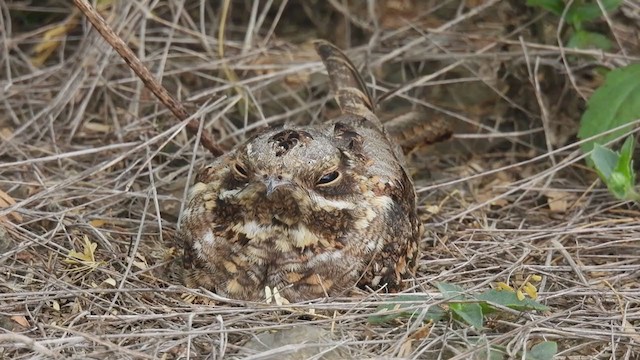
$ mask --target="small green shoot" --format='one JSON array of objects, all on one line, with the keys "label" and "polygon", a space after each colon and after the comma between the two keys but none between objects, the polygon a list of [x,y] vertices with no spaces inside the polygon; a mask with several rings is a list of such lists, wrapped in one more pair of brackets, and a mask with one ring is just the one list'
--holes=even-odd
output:
[{"label": "small green shoot", "polygon": [[626,139],[620,151],[616,152],[600,145],[596,144],[591,155],[591,159],[597,172],[612,194],[617,198],[621,200],[631,200],[640,201],[640,195],[635,190],[635,174],[633,170],[633,163],[632,156],[635,145],[635,141],[634,137],[630,135]]}]

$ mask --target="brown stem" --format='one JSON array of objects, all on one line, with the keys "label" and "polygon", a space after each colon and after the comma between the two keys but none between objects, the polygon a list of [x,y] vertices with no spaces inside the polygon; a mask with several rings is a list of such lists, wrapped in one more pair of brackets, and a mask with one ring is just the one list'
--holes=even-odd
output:
[{"label": "brown stem", "polygon": [[[187,119],[190,115],[181,103],[171,96],[167,90],[159,83],[125,43],[110,27],[95,9],[85,0],[74,0],[75,5],[87,18],[104,39],[111,45],[127,64],[137,75],[151,92],[181,121]],[[201,144],[215,156],[221,156],[224,152],[214,140],[210,132],[202,131],[200,140]],[[186,128],[190,135],[197,136],[199,125],[194,118],[187,123]]]}]

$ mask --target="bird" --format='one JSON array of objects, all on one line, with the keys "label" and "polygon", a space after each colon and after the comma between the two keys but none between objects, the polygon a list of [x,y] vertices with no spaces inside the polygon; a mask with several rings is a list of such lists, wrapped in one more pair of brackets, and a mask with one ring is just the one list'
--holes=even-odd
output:
[{"label": "bird", "polygon": [[391,292],[401,292],[415,273],[419,257],[419,243],[424,231],[416,210],[416,194],[412,179],[408,174],[401,146],[393,140],[375,113],[375,105],[358,70],[341,50],[328,41],[316,40],[314,46],[327,71],[331,89],[340,109],[339,115],[317,124],[273,127],[260,131],[201,169],[189,191],[186,205],[180,220],[179,236],[184,243],[184,281],[186,286],[194,288],[202,287],[226,298],[249,301],[262,301],[274,292],[291,303],[347,294],[356,287]]}]

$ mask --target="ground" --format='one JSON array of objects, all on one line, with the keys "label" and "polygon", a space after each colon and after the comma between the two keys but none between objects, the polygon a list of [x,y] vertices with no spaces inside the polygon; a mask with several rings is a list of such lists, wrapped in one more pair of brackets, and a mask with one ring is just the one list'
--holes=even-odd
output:
[{"label": "ground", "polygon": [[[243,357],[262,359],[313,345],[304,344],[266,350],[254,346],[255,339],[277,338],[292,327],[330,344],[326,356],[362,358],[486,359],[490,348],[514,359],[543,341],[556,341],[559,359],[634,359],[640,357],[640,229],[638,204],[615,200],[584,161],[575,137],[586,100],[603,81],[602,71],[640,60],[640,5],[633,0],[585,25],[612,41],[610,50],[564,48],[572,29],[554,14],[516,0],[329,2],[257,1],[98,1],[102,15],[167,88],[223,147],[230,148],[264,125],[318,121],[335,112],[321,64],[312,49],[311,40],[323,37],[343,47],[363,73],[376,98],[392,90],[379,104],[383,117],[418,110],[427,122],[437,117],[448,120],[455,129],[453,138],[435,146],[414,150],[409,156],[426,230],[417,277],[406,293],[420,295],[413,318],[401,317],[384,322],[369,321],[383,302],[394,304],[397,295],[363,291],[346,298],[325,299],[306,304],[246,304],[182,286],[180,278],[181,245],[174,236],[186,189],[196,170],[214,158],[152,94],[74,8],[71,2],[48,0],[35,4],[1,1],[0,74],[0,358],[22,359],[41,358],[163,359]],[[505,282],[516,288],[536,275],[537,300],[550,310],[519,313],[505,308],[487,318],[483,329],[476,329],[458,319],[424,321],[426,310],[443,302],[436,283],[456,284],[473,296]]]}]

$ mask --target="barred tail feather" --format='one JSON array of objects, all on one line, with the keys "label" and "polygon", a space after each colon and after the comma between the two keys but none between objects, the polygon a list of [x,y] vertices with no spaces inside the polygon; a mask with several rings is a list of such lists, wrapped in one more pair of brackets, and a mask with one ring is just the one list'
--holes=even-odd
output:
[{"label": "barred tail feather", "polygon": [[318,53],[326,67],[330,80],[332,89],[339,105],[344,114],[350,114],[364,117],[378,126],[381,126],[379,121],[374,114],[374,103],[366,87],[365,83],[356,68],[342,51],[332,44],[323,40],[317,40],[315,43],[316,52]]}]

